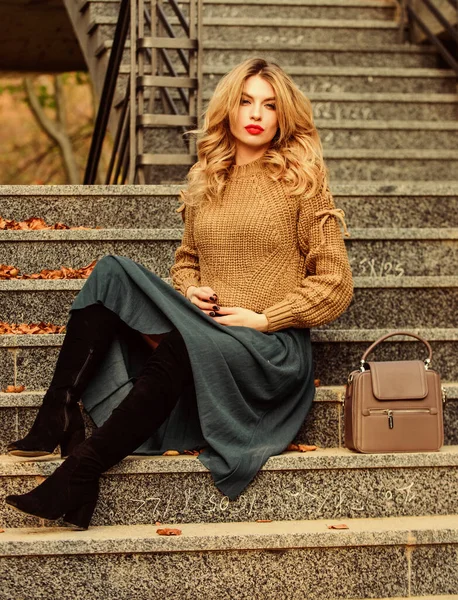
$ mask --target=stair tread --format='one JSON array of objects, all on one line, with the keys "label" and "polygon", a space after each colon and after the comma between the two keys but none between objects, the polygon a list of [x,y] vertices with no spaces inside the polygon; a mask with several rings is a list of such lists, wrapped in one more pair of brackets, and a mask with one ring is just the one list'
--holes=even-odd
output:
[{"label": "stair tread", "polygon": [[[392,332],[392,329],[366,329],[356,328],[354,329],[311,329],[311,336],[312,342],[371,342],[388,333]],[[28,335],[2,334],[0,337],[0,347],[34,347],[39,346],[43,347],[47,346],[52,347],[60,346],[64,338],[64,334],[33,334]],[[458,328],[409,328],[409,331],[427,339],[431,342],[440,341],[458,341]],[[399,337],[396,341],[409,343],[413,343],[413,338],[405,338]]]},{"label": "stair tread", "polygon": [[[456,75],[453,69],[426,68],[414,67],[375,67],[369,66],[359,67],[338,65],[340,66],[287,66],[285,70],[292,76],[305,75],[315,75],[326,76],[331,75],[344,76],[391,77],[398,77],[402,78],[409,77],[436,78],[441,78],[446,77],[455,78]],[[228,66],[213,66],[209,65],[204,67],[203,74],[210,74],[225,75],[228,70]]]},{"label": "stair tread", "polygon": [[[0,390],[0,408],[21,407],[19,408],[36,407],[41,405],[45,390],[26,390],[20,393],[7,393]],[[314,401],[319,403],[326,402],[341,402],[345,387],[344,385],[336,385],[332,386],[321,386],[316,389],[316,393]],[[458,382],[442,382],[442,385],[446,390],[448,400],[458,400]]]},{"label": "stair tread", "polygon": [[458,515],[444,515],[444,516],[343,519],[350,529],[344,530],[329,529],[327,526],[342,523],[335,519],[259,522],[211,523],[186,523],[178,526],[182,533],[178,536],[161,536],[156,533],[158,525],[119,525],[90,527],[87,531],[74,532],[69,528],[7,528],[0,537],[0,555],[33,555],[144,552],[161,552],[260,549],[280,549],[304,547],[334,547],[359,546],[449,544],[458,542]]},{"label": "stair tread", "polygon": [[[180,241],[183,233],[183,228],[135,228],[79,229],[57,230],[0,230],[0,242],[19,241],[23,242],[30,241],[70,241],[83,240],[87,241],[114,240],[133,240]],[[352,228],[350,240],[458,240],[458,228],[445,227],[441,228]]]},{"label": "stair tread", "polygon": [[[175,184],[173,185],[127,185],[123,186],[113,185],[51,185],[0,185],[0,196],[34,196],[39,195],[43,197],[66,196],[74,196],[93,197],[110,195],[123,197],[130,196],[163,196],[178,195],[183,186]],[[458,196],[458,180],[440,181],[379,180],[375,181],[340,181],[336,180],[332,184],[333,195],[358,196],[395,196],[399,195],[424,196]]]},{"label": "stair tread", "polygon": [[[354,285],[355,289],[364,288],[443,288],[458,287],[458,276],[449,275],[451,276],[404,276],[400,277],[392,276],[374,277],[354,276]],[[0,280],[0,291],[43,291],[72,290],[76,291],[82,288],[86,280],[84,279],[11,279],[9,280]],[[168,283],[171,283],[170,278],[161,278]]]},{"label": "stair tread", "polygon": [[[438,452],[398,453],[364,454],[354,452],[346,448],[319,448],[314,451],[303,452],[289,451],[270,457],[260,471],[331,470],[338,469],[413,468],[458,467],[458,445],[443,446]],[[126,458],[110,470],[110,474],[169,473],[200,473],[209,471],[197,457],[188,455],[170,456],[155,456],[133,455]],[[26,458],[0,454],[0,477],[50,475],[63,460],[55,454],[39,458]]]},{"label": "stair tread", "polygon": [[[243,17],[217,17],[209,18],[204,16],[203,21],[203,26],[224,26],[228,27],[232,26],[261,27],[265,26],[274,27],[282,27],[280,26],[295,28],[299,27],[304,28],[308,27],[319,28],[340,28],[363,29],[390,29],[396,31],[399,27],[399,23],[393,20],[371,19],[331,19],[319,18],[305,19],[271,18],[260,18],[248,20]],[[100,16],[91,21],[88,27],[89,32],[99,25],[116,25],[117,21],[117,17],[107,16]],[[170,18],[168,22],[172,25],[178,24],[177,18]]]},{"label": "stair tread", "polygon": [[[267,50],[271,52],[281,50],[299,52],[305,50],[356,52],[375,52],[400,53],[439,54],[434,46],[423,46],[411,44],[390,44],[389,46],[380,44],[375,44],[371,45],[367,44],[353,45],[349,44],[326,42],[322,43],[316,42],[302,42],[291,45],[276,43],[258,42],[254,41],[245,43],[236,41],[227,41],[217,39],[213,40],[205,40],[203,43],[204,50],[256,50]],[[94,53],[98,55],[103,51],[111,48],[113,44],[113,40],[103,40]],[[130,48],[130,40],[126,40],[126,48]]]}]

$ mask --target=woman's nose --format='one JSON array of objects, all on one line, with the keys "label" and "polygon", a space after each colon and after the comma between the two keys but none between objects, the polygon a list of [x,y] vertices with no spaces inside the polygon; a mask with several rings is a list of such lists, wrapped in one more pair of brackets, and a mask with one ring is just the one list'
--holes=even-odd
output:
[{"label": "woman's nose", "polygon": [[258,107],[254,105],[252,105],[251,118],[255,119],[253,120],[258,120],[261,118],[261,114],[260,107]]}]

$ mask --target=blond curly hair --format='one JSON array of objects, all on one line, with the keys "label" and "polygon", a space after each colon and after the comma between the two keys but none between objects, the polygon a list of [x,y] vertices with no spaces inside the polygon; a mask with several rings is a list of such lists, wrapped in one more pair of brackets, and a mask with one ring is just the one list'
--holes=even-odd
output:
[{"label": "blond curly hair", "polygon": [[263,163],[273,180],[284,182],[290,195],[304,195],[311,197],[327,185],[328,173],[323,157],[322,145],[313,120],[311,102],[278,64],[258,58],[246,60],[233,69],[220,80],[207,107],[202,128],[190,133],[197,135],[197,149],[198,161],[189,172],[187,178],[187,189],[181,194],[185,204],[194,206],[206,201],[210,202],[221,196],[232,167],[235,163],[236,141],[230,130],[231,123],[235,122],[242,96],[245,80],[254,75],[260,76],[271,85],[275,93],[278,124],[278,130],[263,158]]}]

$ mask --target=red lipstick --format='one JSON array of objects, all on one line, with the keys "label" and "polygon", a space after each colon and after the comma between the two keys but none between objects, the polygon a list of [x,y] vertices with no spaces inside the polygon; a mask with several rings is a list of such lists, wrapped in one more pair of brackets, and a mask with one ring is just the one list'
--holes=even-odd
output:
[{"label": "red lipstick", "polygon": [[247,126],[244,128],[248,131],[247,132],[253,135],[257,135],[261,134],[264,130],[260,125],[251,124]]}]

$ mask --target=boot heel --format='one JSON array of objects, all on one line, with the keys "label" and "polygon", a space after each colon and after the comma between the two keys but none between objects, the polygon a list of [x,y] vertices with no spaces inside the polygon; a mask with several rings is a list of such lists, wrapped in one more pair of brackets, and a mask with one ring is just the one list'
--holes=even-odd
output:
[{"label": "boot heel", "polygon": [[71,454],[76,446],[77,446],[85,440],[85,431],[83,427],[70,432],[66,432],[60,442],[61,456],[63,458]]},{"label": "boot heel", "polygon": [[66,513],[63,517],[64,522],[67,524],[77,528],[79,530],[87,530],[89,526],[97,501],[97,498],[82,505],[78,508],[70,511]]}]

